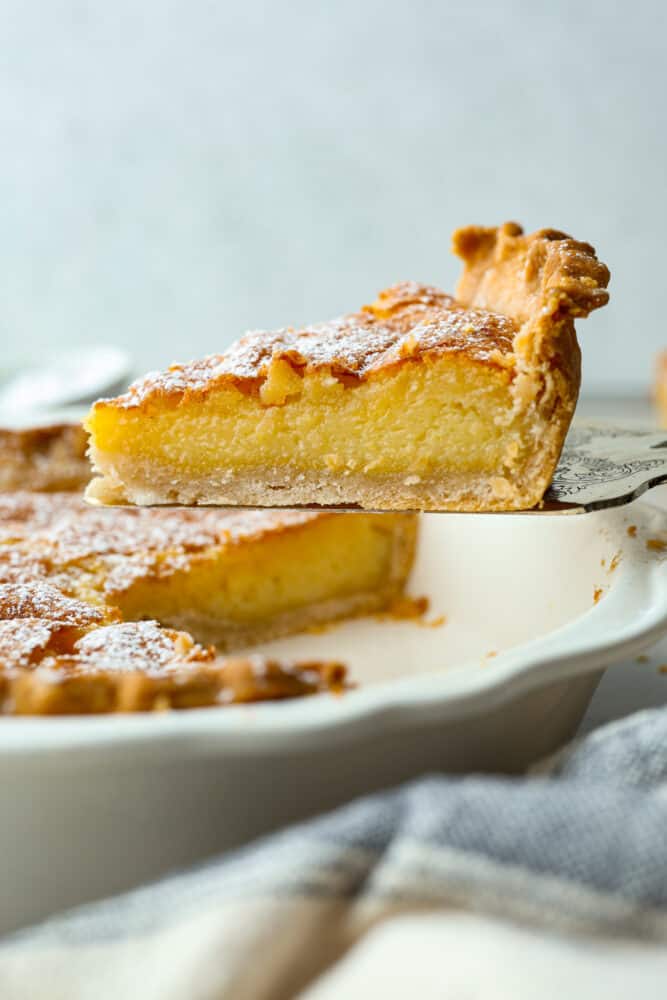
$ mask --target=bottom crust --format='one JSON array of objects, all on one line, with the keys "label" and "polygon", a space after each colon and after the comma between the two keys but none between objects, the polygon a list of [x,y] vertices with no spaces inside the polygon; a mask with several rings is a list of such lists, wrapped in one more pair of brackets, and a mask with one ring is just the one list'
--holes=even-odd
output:
[{"label": "bottom crust", "polygon": [[355,594],[284,612],[258,624],[244,626],[191,612],[187,612],[164,621],[165,625],[191,633],[199,643],[212,644],[221,652],[226,653],[245,650],[261,643],[343,620],[385,610],[390,606],[394,599],[402,594],[405,580],[405,575],[394,584],[380,591]]}]

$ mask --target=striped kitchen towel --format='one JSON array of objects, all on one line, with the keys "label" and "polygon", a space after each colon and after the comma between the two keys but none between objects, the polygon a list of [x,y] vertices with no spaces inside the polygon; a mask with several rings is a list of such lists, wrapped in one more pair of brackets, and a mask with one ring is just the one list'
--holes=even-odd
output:
[{"label": "striped kitchen towel", "polygon": [[372,796],[189,871],[113,899],[89,905],[8,938],[0,945],[0,997],[4,1000],[208,1000],[278,1000],[298,996],[314,1000],[355,997],[461,998],[657,998],[667,996],[667,708],[645,712],[597,730],[524,778],[429,776],[398,789]]}]

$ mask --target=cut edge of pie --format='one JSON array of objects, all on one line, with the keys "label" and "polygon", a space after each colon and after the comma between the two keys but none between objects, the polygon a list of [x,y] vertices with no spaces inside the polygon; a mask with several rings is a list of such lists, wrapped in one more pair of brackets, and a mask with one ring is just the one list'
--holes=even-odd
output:
[{"label": "cut edge of pie", "polygon": [[146,376],[121,397],[96,403],[88,417],[93,465],[103,475],[88,486],[87,498],[100,503],[284,506],[354,506],[378,510],[444,510],[483,511],[528,509],[539,503],[551,479],[575,408],[580,384],[580,353],[573,322],[607,303],[609,273],[590,246],[551,229],[527,235],[514,223],[497,228],[467,227],[454,233],[453,250],[465,263],[455,299],[429,286],[407,283],[385,290],[372,305],[339,320],[310,327],[248,334],[222,354]]},{"label": "cut edge of pie", "polygon": [[[0,620],[3,606],[14,607],[28,585],[41,588],[44,606],[51,608],[58,594],[60,603],[83,600],[97,620],[111,615],[125,622],[152,619],[193,633],[198,642],[214,643],[222,651],[236,650],[334,621],[383,610],[403,593],[414,559],[418,526],[415,514],[384,515],[360,513],[348,517],[339,513],[279,510],[257,511],[98,509],[69,494],[16,493],[0,496]],[[41,617],[38,610],[27,617]]]},{"label": "cut edge of pie", "polygon": [[110,593],[110,600],[119,607],[124,621],[151,616],[170,626],[193,633],[199,641],[215,644],[220,651],[234,651],[331,623],[384,610],[403,592],[414,560],[418,522],[414,515],[355,514],[352,522],[343,521],[344,515],[327,512],[307,513],[308,521],[281,524],[281,511],[275,511],[275,530],[228,547],[218,546],[199,554],[186,568],[169,575],[163,572],[145,574],[122,591]]}]

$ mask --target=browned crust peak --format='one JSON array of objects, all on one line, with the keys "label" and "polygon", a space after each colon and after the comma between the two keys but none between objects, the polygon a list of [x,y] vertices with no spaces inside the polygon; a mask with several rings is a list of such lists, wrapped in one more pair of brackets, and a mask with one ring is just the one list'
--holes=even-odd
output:
[{"label": "browned crust peak", "polygon": [[452,249],[466,264],[457,288],[457,298],[465,307],[487,309],[511,316],[519,326],[532,315],[545,312],[552,317],[585,317],[592,311],[605,305],[610,298],[606,290],[610,277],[609,269],[597,259],[594,247],[553,229],[545,229],[526,235],[518,224],[509,222],[497,228],[470,226],[458,230],[453,234]]}]

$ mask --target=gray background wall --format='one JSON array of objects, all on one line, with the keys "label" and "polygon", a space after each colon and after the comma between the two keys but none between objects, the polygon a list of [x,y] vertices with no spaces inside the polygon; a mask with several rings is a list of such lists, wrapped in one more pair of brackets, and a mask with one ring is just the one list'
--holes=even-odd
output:
[{"label": "gray background wall", "polygon": [[111,341],[131,349],[139,369],[220,349],[245,328],[321,319],[362,303],[388,282],[410,277],[451,286],[458,269],[448,250],[450,230],[458,224],[518,219],[530,228],[551,225],[593,242],[613,270],[613,305],[581,327],[588,391],[643,389],[649,380],[654,352],[667,343],[664,314],[667,146],[665,112],[667,91],[666,4],[659,2],[447,2],[358,0],[267,2],[260,0],[116,0],[89,4],[80,0],[3,0],[0,11],[0,339],[2,360],[42,356],[65,346]]}]

